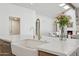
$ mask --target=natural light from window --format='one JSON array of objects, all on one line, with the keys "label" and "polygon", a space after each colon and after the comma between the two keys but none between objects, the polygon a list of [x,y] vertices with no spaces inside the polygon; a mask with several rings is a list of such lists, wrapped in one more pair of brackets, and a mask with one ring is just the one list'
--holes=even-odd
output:
[{"label": "natural light from window", "polygon": [[61,4],[59,4],[59,6],[65,9],[69,9],[71,7],[64,3]]}]

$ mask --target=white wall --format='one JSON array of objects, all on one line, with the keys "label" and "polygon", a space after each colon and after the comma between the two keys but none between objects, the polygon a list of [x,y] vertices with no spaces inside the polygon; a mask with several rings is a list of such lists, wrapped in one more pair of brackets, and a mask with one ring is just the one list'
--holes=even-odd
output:
[{"label": "white wall", "polygon": [[[65,11],[65,15],[67,15],[71,17],[70,21],[73,22],[73,27],[68,27],[70,28],[66,27],[65,26],[65,31],[64,29],[66,35],[68,30],[69,30],[73,31],[73,35],[77,34],[76,33],[76,21],[75,10],[73,9],[68,10],[66,13]],[[61,32],[58,24],[57,27],[57,32],[61,33],[59,32]]]},{"label": "white wall", "polygon": [[49,33],[53,33],[53,19],[50,18],[46,16],[39,14],[37,14],[37,18],[41,19],[40,20],[40,34],[43,35],[49,35]]},{"label": "white wall", "polygon": [[0,4],[0,34],[9,34],[9,16],[19,16],[21,19],[21,34],[31,34],[31,31],[29,30],[31,26],[32,28],[34,25],[33,26],[34,15],[35,17],[34,11],[23,7],[15,6],[17,5],[5,4]]},{"label": "white wall", "polygon": [[70,21],[74,22],[73,23],[73,27],[71,28],[67,28],[67,30],[73,30],[73,35],[77,34],[76,33],[76,21],[75,10],[71,9],[64,14],[72,16],[71,17]]},{"label": "white wall", "polygon": [[[35,29],[35,23],[37,18],[39,18],[41,22],[40,21],[41,25],[40,24],[41,28],[41,34],[45,34],[52,33],[53,29],[53,19],[50,18],[46,16],[44,16],[40,14],[41,15],[35,14],[37,13],[33,10],[26,8],[14,5],[10,4],[0,4],[0,34],[9,34],[10,29],[9,28],[9,16],[19,16],[21,18],[20,21],[20,32],[23,36],[23,34],[28,35],[26,34],[33,35],[33,30],[36,30]],[[34,31],[34,32],[35,32],[36,31]]]}]

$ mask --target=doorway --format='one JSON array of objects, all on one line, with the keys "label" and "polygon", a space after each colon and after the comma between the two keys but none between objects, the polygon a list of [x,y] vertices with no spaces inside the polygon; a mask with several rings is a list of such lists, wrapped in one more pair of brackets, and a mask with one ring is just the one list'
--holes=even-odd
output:
[{"label": "doorway", "polygon": [[19,35],[20,33],[20,18],[19,17],[15,17],[11,16],[9,17],[10,23],[10,34],[13,35]]}]

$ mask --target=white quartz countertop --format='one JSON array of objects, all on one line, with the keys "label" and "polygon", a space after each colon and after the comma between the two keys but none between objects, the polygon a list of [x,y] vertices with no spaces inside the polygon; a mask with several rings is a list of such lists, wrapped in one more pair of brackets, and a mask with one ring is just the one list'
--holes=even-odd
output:
[{"label": "white quartz countertop", "polygon": [[75,39],[68,39],[64,41],[63,41],[56,39],[54,40],[53,40],[50,42],[46,44],[40,45],[38,48],[39,50],[47,52],[53,54],[59,55],[63,56],[61,55],[66,56],[64,55],[68,56],[72,54],[72,53],[76,51],[79,46],[79,40]]},{"label": "white quartz countertop", "polygon": [[19,35],[0,35],[0,39],[1,39],[8,42],[12,42],[12,40],[17,39],[19,39]]},{"label": "white quartz countertop", "polygon": [[26,39],[33,39],[32,36],[28,35],[0,35],[0,39],[1,39],[8,42],[12,42],[21,40]]},{"label": "white quartz countertop", "polygon": [[[49,38],[45,37],[46,38],[42,38],[41,40],[46,41],[48,42],[44,44],[38,46],[38,50],[44,51],[52,54],[61,55],[63,55],[66,56],[64,55],[69,56],[70,55],[79,48],[79,40],[77,39],[68,39],[64,41],[58,40],[60,39],[53,37],[55,38],[51,37],[53,38]],[[0,35],[0,39],[2,39],[9,42],[14,43],[16,45],[14,42],[15,42],[19,43],[17,42],[24,39],[32,39],[32,37],[31,36],[23,35],[25,36],[17,35]],[[27,48],[26,46],[25,48]]]}]

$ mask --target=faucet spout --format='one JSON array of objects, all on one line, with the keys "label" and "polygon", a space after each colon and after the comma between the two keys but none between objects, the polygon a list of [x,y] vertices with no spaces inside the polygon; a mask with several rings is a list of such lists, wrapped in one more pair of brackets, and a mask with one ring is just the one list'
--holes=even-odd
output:
[{"label": "faucet spout", "polygon": [[40,39],[40,22],[39,17],[36,21],[36,35],[38,38],[39,41]]}]

